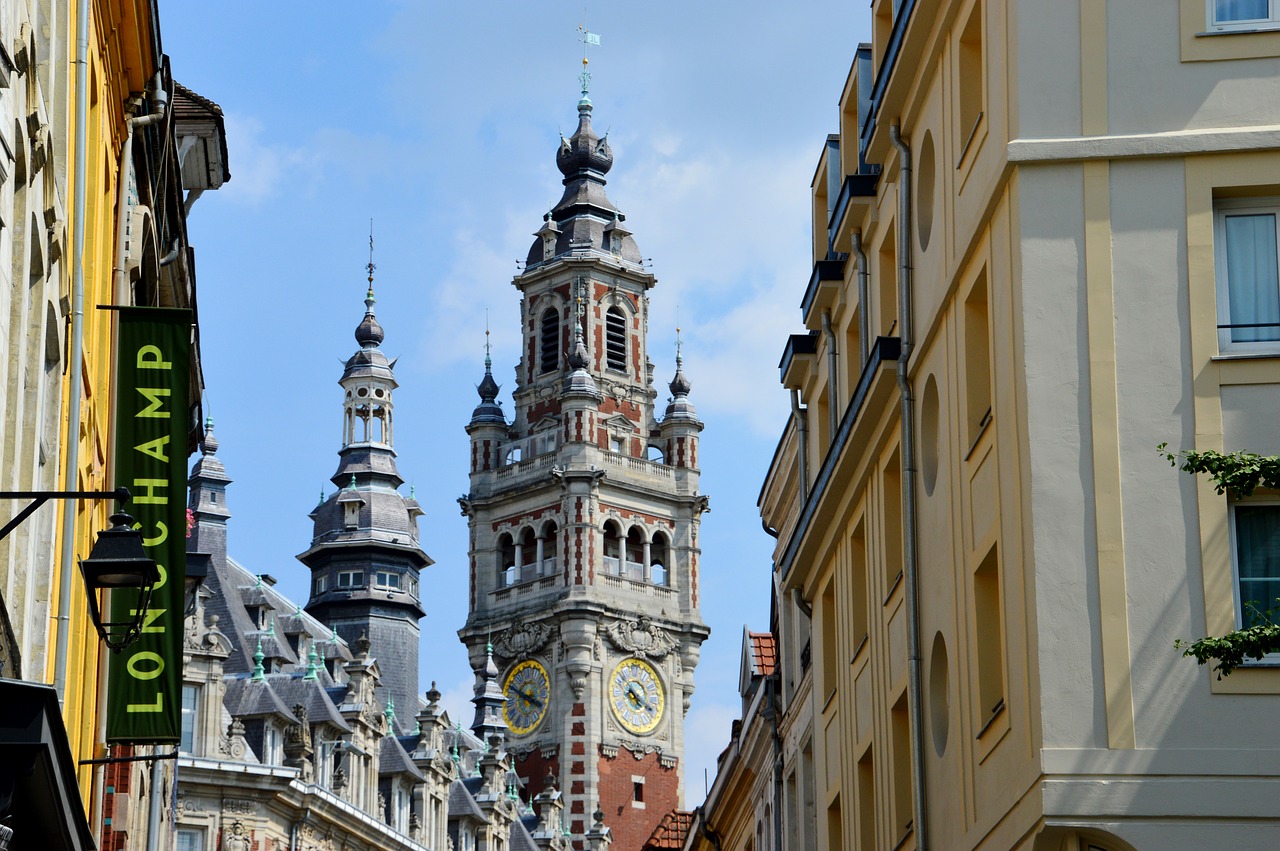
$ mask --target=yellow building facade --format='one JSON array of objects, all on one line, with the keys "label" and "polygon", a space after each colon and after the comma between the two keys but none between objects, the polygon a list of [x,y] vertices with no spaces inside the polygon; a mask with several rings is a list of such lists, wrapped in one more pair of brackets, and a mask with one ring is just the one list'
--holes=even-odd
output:
[{"label": "yellow building facade", "polygon": [[[8,491],[114,491],[115,313],[99,306],[141,305],[195,307],[194,266],[185,226],[184,190],[216,188],[227,177],[220,111],[194,123],[172,109],[181,89],[174,84],[160,43],[158,9],[155,0],[89,0],[54,2],[1,2],[0,93],[4,180],[0,201],[0,330],[7,355],[0,390],[0,489]],[[93,625],[78,562],[87,556],[116,506],[110,499],[75,499],[46,502],[0,542],[0,658],[7,704],[44,717],[43,758],[54,800],[46,802],[29,782],[8,805],[17,842],[59,848],[104,847],[106,768],[85,761],[105,758],[106,652]],[[188,179],[178,145],[184,133],[211,136],[198,155],[220,160],[200,173],[214,176],[210,186]],[[197,409],[202,383],[197,352],[189,379]],[[146,799],[132,803],[133,822],[147,820]],[[18,761],[0,758],[0,773],[24,770]],[[24,503],[6,499],[4,521],[16,515]],[[0,750],[14,744],[7,728],[0,732]]]},{"label": "yellow building facade", "polygon": [[[1280,671],[1264,662],[1219,680],[1175,651],[1174,641],[1234,629],[1280,574],[1280,506],[1274,494],[1236,502],[1170,467],[1154,448],[1280,451],[1280,288],[1276,271],[1280,164],[1274,132],[1280,109],[1268,92],[1280,70],[1280,20],[1265,3],[1158,3],[875,0],[872,43],[859,47],[840,101],[839,133],[825,140],[813,181],[814,269],[801,303],[805,332],[788,340],[780,370],[794,408],[761,492],[761,515],[778,542],[774,553],[779,670],[778,765],[726,766],[699,819],[716,832],[716,789],[742,783],[740,772],[775,773],[777,831],[757,830],[729,848],[1004,849],[1271,848],[1280,834],[1273,804],[1280,780],[1268,726],[1280,704]],[[704,832],[692,829],[687,847],[708,847]],[[757,820],[773,798],[755,800]]]}]

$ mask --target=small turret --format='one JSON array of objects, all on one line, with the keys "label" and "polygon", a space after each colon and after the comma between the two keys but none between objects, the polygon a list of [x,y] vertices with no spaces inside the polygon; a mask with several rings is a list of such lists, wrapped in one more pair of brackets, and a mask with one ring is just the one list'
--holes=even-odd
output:
[{"label": "small turret", "polygon": [[497,397],[501,389],[492,375],[492,364],[488,330],[486,330],[485,359],[485,372],[481,382],[476,388],[481,400],[474,410],[466,430],[471,437],[471,473],[493,469],[499,465],[497,454],[508,433],[508,423]]},{"label": "small turret", "polygon": [[698,419],[695,407],[688,399],[692,386],[684,372],[679,332],[677,328],[676,372],[669,386],[672,395],[665,410],[664,417],[659,427],[665,444],[665,458],[671,467],[696,468],[698,464],[698,435],[703,428],[703,423]]}]

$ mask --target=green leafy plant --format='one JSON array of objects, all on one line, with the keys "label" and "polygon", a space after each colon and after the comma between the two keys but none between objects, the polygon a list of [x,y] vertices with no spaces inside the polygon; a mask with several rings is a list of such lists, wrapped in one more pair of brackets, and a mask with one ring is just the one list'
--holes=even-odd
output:
[{"label": "green leafy plant", "polygon": [[1174,453],[1169,451],[1167,443],[1161,443],[1156,449],[1170,464],[1188,473],[1208,475],[1213,480],[1217,493],[1224,494],[1230,491],[1233,495],[1246,497],[1251,495],[1260,487],[1280,490],[1280,456],[1262,456],[1244,451],[1223,453],[1211,450]]},{"label": "green leafy plant", "polygon": [[[1213,482],[1217,493],[1243,497],[1251,496],[1258,488],[1280,489],[1280,456],[1262,456],[1244,451],[1223,453],[1211,450],[1199,451],[1169,452],[1167,443],[1161,443],[1156,449],[1171,465],[1189,473],[1208,475]],[[1249,659],[1260,660],[1270,653],[1280,652],[1280,625],[1276,624],[1270,610],[1260,610],[1252,603],[1247,603],[1254,625],[1216,637],[1207,637],[1191,642],[1181,640],[1175,641],[1175,648],[1183,651],[1183,657],[1193,657],[1202,665],[1214,662],[1213,669],[1220,680]]]}]

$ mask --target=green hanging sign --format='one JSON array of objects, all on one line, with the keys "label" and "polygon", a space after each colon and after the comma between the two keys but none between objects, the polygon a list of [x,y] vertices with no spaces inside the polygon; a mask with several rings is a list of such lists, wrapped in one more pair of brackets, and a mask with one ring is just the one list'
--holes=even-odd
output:
[{"label": "green hanging sign", "polygon": [[[192,313],[184,309],[131,307],[118,309],[118,350],[115,429],[115,484],[127,487],[133,496],[122,509],[132,515],[141,532],[146,555],[157,562],[160,577],[148,604],[141,636],[122,651],[109,655],[106,739],[111,742],[144,743],[179,742],[180,728],[185,561],[187,462]],[[141,592],[118,588],[111,593],[111,622],[126,621],[135,617]]]}]

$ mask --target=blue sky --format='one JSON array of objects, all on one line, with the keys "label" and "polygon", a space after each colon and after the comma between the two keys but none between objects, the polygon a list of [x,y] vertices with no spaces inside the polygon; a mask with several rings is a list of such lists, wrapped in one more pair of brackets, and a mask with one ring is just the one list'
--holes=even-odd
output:
[{"label": "blue sky", "polygon": [[[276,576],[284,593],[305,602],[307,573],[295,558],[311,541],[309,513],[335,469],[341,424],[340,363],[356,349],[352,333],[362,315],[369,220],[375,220],[377,311],[400,382],[394,419],[399,468],[425,509],[420,541],[437,563],[423,574],[421,686],[437,680],[453,717],[469,724],[472,676],[456,632],[466,617],[467,528],[455,499],[467,490],[467,423],[482,373],[485,315],[492,329],[494,369],[509,410],[518,350],[518,295],[510,281],[562,186],[553,161],[559,133],[575,129],[581,55],[580,4],[392,2],[312,4],[227,1],[217,5],[162,3],[162,38],[177,80],[221,105],[226,116],[232,182],[196,202],[188,225],[196,253],[207,400],[232,484],[230,550],[248,569]],[[706,426],[701,446],[702,490],[712,501],[702,527],[702,615],[713,631],[703,650],[686,731],[687,803],[698,803],[740,708],[737,687],[742,628],[767,629],[772,540],[762,532],[755,500],[789,408],[776,368],[786,335],[800,330],[799,303],[809,276],[809,185],[825,135],[837,128],[837,103],[857,42],[869,40],[869,10],[862,2],[649,2],[590,4],[586,27],[602,36],[590,59],[595,127],[608,130],[616,158],[608,186],[659,281],[651,294],[650,345],[662,403],[672,374],[678,312],[692,397]]]}]

